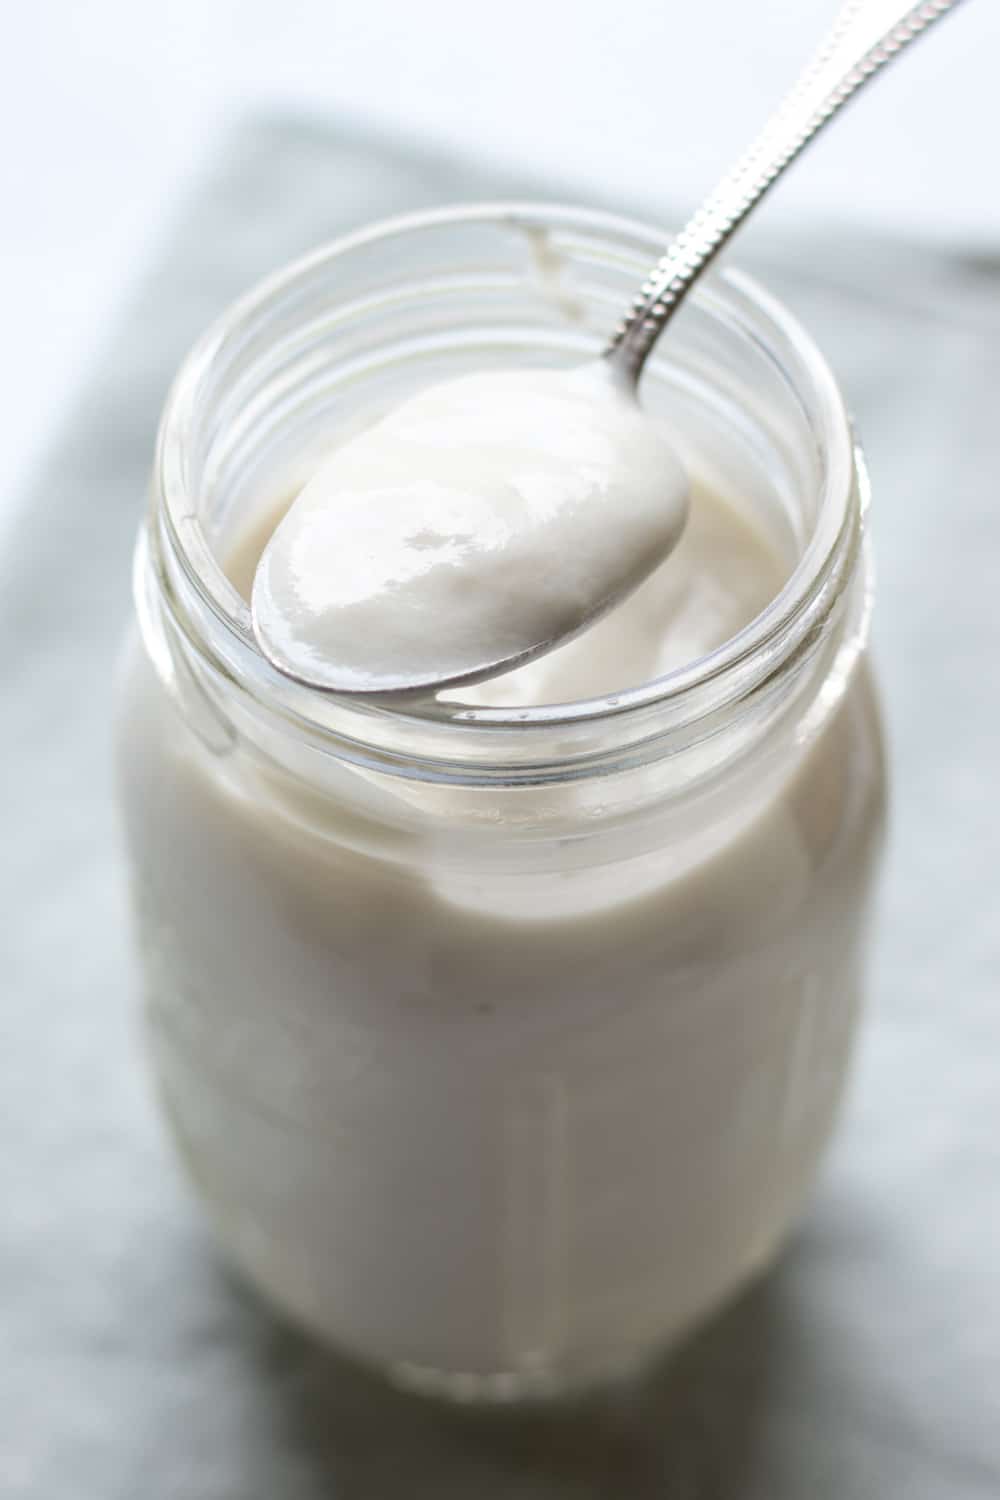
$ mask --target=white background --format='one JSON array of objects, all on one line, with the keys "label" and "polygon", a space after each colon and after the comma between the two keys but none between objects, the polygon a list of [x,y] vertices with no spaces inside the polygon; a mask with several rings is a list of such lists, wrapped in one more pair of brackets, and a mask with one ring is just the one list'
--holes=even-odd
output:
[{"label": "white background", "polygon": [[[97,347],[103,328],[169,218],[174,200],[226,121],[258,102],[372,123],[383,130],[564,179],[568,193],[620,186],[622,199],[656,212],[693,203],[755,130],[825,28],[835,0],[353,0],[43,0],[8,10],[0,59],[0,516]],[[981,248],[1000,245],[1000,200],[992,148],[1000,119],[1000,6],[996,0],[966,0],[816,146],[766,210],[771,224],[812,217],[898,228]]]}]

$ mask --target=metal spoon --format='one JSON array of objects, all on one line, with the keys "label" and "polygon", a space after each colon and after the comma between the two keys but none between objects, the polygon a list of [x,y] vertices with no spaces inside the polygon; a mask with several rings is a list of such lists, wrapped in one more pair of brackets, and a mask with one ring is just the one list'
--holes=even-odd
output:
[{"label": "metal spoon", "polygon": [[[613,337],[603,357],[621,366],[636,383],[649,353],[697,279],[720,252],[775,182],[860,88],[915,39],[963,0],[925,0],[918,4],[881,5],[882,25],[873,41],[870,34],[871,0],[850,0],[838,14],[829,35],[756,141],[684,226],[647,278]],[[867,30],[857,24],[866,16],[870,20]]]},{"label": "metal spoon", "polygon": [[[316,638],[291,629],[281,600],[307,591],[291,569],[286,517],[265,549],[254,584],[252,608],[254,634],[267,659],[285,675],[318,690],[357,694],[429,693],[505,673],[564,643],[625,596],[673,548],[683,527],[688,500],[681,479],[664,493],[662,534],[643,538],[644,553],[638,566],[604,529],[617,525],[606,504],[596,510],[605,488],[593,485],[580,505],[574,493],[566,514],[584,516],[579,542],[588,567],[550,613],[510,622],[502,586],[494,598],[488,588],[468,589],[463,575],[448,585],[465,613],[439,620],[436,605],[429,610],[418,595],[416,614],[403,608],[401,623],[420,616],[430,631],[413,652],[404,630],[394,622],[399,661],[378,658],[386,643],[370,625],[367,599],[357,618],[364,622],[328,637],[343,642],[342,649],[317,649]],[[847,0],[819,48],[758,137],[674,239],[637,294],[606,349],[595,364],[562,374],[567,387],[601,402],[633,397],[647,357],[692,287],[774,183],[856,92],[911,42],[962,0],[924,0],[917,4]],[[322,513],[318,544],[325,542],[333,565],[351,580],[351,554],[320,505],[306,514]],[[360,571],[370,564],[370,536],[379,534],[379,517],[362,509],[358,561]],[[474,508],[465,521],[471,547],[476,548],[480,518]],[[525,412],[518,412],[521,441],[533,418],[528,390]],[[499,577],[509,577],[515,554],[501,555]],[[487,435],[506,454],[507,429]],[[602,577],[602,541],[607,534],[607,567]],[[662,457],[665,470],[674,462],[669,451]],[[306,581],[323,584],[322,572]],[[375,595],[375,619],[383,601]]]}]

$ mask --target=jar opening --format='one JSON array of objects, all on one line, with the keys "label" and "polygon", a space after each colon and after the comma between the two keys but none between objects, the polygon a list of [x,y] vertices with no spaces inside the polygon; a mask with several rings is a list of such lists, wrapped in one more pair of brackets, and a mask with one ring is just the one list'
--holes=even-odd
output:
[{"label": "jar opening", "polygon": [[[664,244],[660,230],[603,213],[546,205],[495,203],[411,215],[383,222],[333,242],[271,276],[224,313],[192,350],[175,380],[161,424],[153,486],[152,545],[187,640],[204,660],[297,724],[384,751],[417,735],[428,754],[480,758],[490,744],[522,763],[538,763],[539,749],[525,749],[532,729],[564,734],[557,757],[593,751],[587,727],[614,721],[617,750],[668,735],[688,741],[779,674],[815,637],[851,579],[865,499],[843,401],[824,358],[790,314],[746,276],[733,271],[717,272],[697,290],[651,360],[643,384],[661,382],[677,401],[717,405],[735,431],[742,424],[746,446],[780,454],[797,558],[783,587],[756,619],[712,652],[647,682],[576,702],[501,709],[434,699],[365,703],[315,693],[279,678],[256,649],[247,604],[224,573],[218,553],[218,525],[263,457],[295,445],[331,390],[364,390],[377,371],[390,388],[420,364],[427,384],[447,359],[485,364],[500,358],[571,362],[598,353],[622,303]],[[557,270],[548,288],[533,280],[540,264]]]}]

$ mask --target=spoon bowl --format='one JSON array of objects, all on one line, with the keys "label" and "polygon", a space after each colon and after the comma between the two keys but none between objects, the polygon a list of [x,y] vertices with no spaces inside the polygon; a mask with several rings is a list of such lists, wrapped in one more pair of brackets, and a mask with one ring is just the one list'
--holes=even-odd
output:
[{"label": "spoon bowl", "polygon": [[[258,566],[252,593],[253,629],[268,659],[284,674],[329,691],[396,695],[468,684],[512,670],[573,637],[641,583],[676,544],[686,524],[688,505],[687,477],[660,425],[649,421],[613,366],[596,362],[571,370],[511,370],[466,376],[421,392],[339,450],[315,473],[271,538]],[[628,497],[609,533],[608,516],[623,491]]]}]

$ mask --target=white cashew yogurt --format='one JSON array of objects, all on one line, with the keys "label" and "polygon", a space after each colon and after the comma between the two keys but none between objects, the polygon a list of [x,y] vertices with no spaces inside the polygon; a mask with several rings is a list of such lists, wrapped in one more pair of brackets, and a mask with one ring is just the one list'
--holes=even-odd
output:
[{"label": "white cashew yogurt", "polygon": [[603,361],[568,370],[527,369],[478,372],[423,389],[334,451],[296,498],[264,548],[253,587],[254,628],[278,668],[324,687],[383,693],[496,675],[498,663],[521,661],[584,628],[643,581],[676,545],[687,515],[688,481],[661,424],[646,417],[632,389]]},{"label": "white cashew yogurt", "polygon": [[[690,798],[669,798],[671,769],[654,765],[600,782],[481,787],[411,779],[323,759],[323,790],[268,749],[207,745],[136,648],[124,678],[121,778],[148,985],[149,1032],[167,1108],[193,1175],[235,1260],[294,1317],[364,1359],[465,1395],[504,1394],[603,1373],[670,1339],[769,1260],[802,1200],[840,1094],[858,1000],[867,893],[881,826],[881,749],[866,673],[855,669],[817,733],[790,732]],[[693,478],[686,524],[649,571],[663,537],[649,521],[662,487],[637,475],[650,542],[632,594],[564,647],[455,695],[470,704],[516,707],[618,692],[703,657],[748,626],[782,588],[792,563],[738,503]],[[284,588],[296,570],[288,499],[276,497],[264,519],[232,529],[222,557],[228,576],[248,601],[262,553]],[[386,640],[403,660],[408,638],[378,588],[352,619],[368,656]],[[322,605],[302,585],[300,626],[315,651],[345,648]],[[520,570],[495,595],[501,613],[533,607]],[[310,562],[348,587],[331,560],[336,539],[324,522]],[[420,591],[410,595],[415,634],[436,620]],[[717,739],[697,751],[710,766]]]}]

